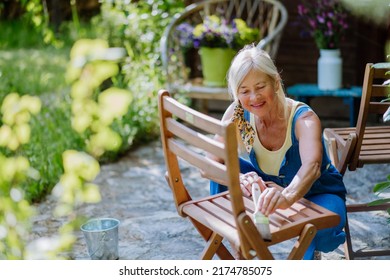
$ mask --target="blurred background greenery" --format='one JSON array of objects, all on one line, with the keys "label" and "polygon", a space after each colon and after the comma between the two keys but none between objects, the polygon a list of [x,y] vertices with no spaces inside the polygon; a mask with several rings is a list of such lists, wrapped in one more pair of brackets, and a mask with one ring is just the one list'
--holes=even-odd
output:
[{"label": "blurred background greenery", "polygon": [[[63,172],[61,155],[66,149],[86,150],[86,135],[80,135],[72,129],[71,118],[70,85],[64,76],[69,65],[71,47],[77,40],[84,38],[108,40],[110,47],[124,47],[127,55],[120,63],[120,70],[118,74],[104,82],[100,90],[113,86],[129,90],[133,97],[129,110],[123,117],[112,124],[112,128],[122,137],[122,146],[117,151],[108,151],[98,159],[102,162],[115,160],[122,154],[139,143],[143,143],[158,138],[156,91],[164,85],[164,77],[161,73],[161,64],[159,54],[159,40],[172,15],[184,7],[184,1],[162,0],[134,1],[83,1],[67,0],[57,1],[23,0],[12,1],[2,0],[0,4],[0,81],[0,104],[11,91],[23,95],[27,94],[39,97],[43,105],[40,113],[31,119],[31,138],[29,143],[19,148],[17,153],[26,156],[34,168],[40,172],[40,180],[27,180],[24,185],[27,201],[38,202],[49,194]],[[9,151],[2,149],[3,154],[10,155]]]},{"label": "blurred background greenery", "polygon": [[[160,0],[137,1],[121,0],[82,0],[0,0],[0,99],[1,109],[0,132],[0,259],[23,259],[28,258],[49,259],[68,258],[64,252],[69,252],[75,240],[74,232],[85,219],[77,214],[77,206],[83,203],[94,203],[100,200],[99,188],[92,183],[100,169],[99,163],[117,160],[122,155],[139,144],[154,140],[159,136],[157,109],[157,91],[165,84],[159,53],[159,42],[163,31],[173,14],[184,8],[184,1]],[[29,231],[35,211],[34,205],[44,200],[49,193],[57,197],[57,206],[51,215],[63,218],[65,223],[58,229],[58,235],[45,239],[29,240]]]}]

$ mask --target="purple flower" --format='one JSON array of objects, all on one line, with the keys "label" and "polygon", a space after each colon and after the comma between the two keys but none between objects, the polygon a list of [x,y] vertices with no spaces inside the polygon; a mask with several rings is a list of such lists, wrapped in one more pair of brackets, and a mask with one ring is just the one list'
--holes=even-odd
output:
[{"label": "purple flower", "polygon": [[327,21],[327,23],[326,23],[329,30],[332,30],[333,28],[333,26],[331,21]]},{"label": "purple flower", "polygon": [[323,16],[319,15],[317,15],[317,21],[320,23],[324,23],[325,22],[325,18]]},{"label": "purple flower", "polygon": [[309,21],[309,24],[314,30],[317,26],[317,24],[315,20],[311,19],[307,20]]},{"label": "purple flower", "polygon": [[307,13],[307,11],[308,11],[304,5],[300,4],[298,6],[298,13],[299,15],[303,15]]},{"label": "purple flower", "polygon": [[311,34],[317,45],[320,49],[338,48],[345,31],[349,27],[346,21],[347,17],[347,13],[339,0],[301,0],[301,3],[297,5],[298,17],[298,23],[302,28],[300,34]]}]

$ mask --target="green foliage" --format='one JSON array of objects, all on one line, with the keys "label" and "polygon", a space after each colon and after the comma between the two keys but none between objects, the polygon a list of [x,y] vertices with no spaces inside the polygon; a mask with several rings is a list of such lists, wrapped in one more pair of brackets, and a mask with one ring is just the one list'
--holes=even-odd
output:
[{"label": "green foliage", "polygon": [[[120,135],[111,129],[112,121],[119,120],[127,112],[131,99],[131,94],[127,91],[113,87],[101,90],[102,83],[118,73],[117,61],[123,53],[116,49],[110,49],[104,40],[81,40],[76,42],[71,52],[71,61],[68,67],[67,76],[72,84],[70,104],[64,102],[57,108],[59,113],[71,111],[71,116],[64,117],[73,125],[62,133],[61,129],[65,127],[60,124],[63,119],[57,115],[49,114],[57,111],[44,111],[36,118],[30,117],[39,113],[41,106],[40,98],[27,95],[20,96],[15,93],[7,94],[2,103],[1,110],[3,124],[0,128],[0,146],[7,156],[0,153],[0,220],[0,259],[21,259],[25,258],[58,259],[66,258],[62,252],[70,250],[75,240],[74,231],[84,219],[77,212],[77,207],[84,203],[97,203],[101,198],[98,186],[92,183],[100,171],[99,161],[82,150],[86,149],[99,158],[106,150],[115,151],[121,146]],[[22,185],[29,191],[32,182],[26,179],[39,180],[41,174],[47,175],[47,172],[52,172],[61,177],[54,178],[58,183],[53,190],[53,195],[59,199],[53,214],[68,221],[60,228],[58,236],[51,237],[45,240],[34,240],[31,247],[26,247],[29,228],[34,210],[24,196]],[[73,128],[81,135],[85,144],[80,150],[70,149],[41,137],[52,136],[58,133],[58,138],[74,139],[75,133],[66,138]],[[32,168],[27,158],[16,153],[25,154],[35,163],[43,162],[42,168],[53,166],[59,170],[45,170]],[[89,113],[82,126],[75,120],[85,112]],[[53,155],[43,153],[48,150],[57,154],[52,164],[44,160],[53,160]],[[38,127],[42,123],[47,124],[45,117],[56,121],[44,127]],[[22,144],[28,144],[30,149],[18,151]],[[31,132],[36,132],[36,138],[29,144]],[[38,125],[31,131],[28,122]],[[51,143],[55,143],[55,149],[48,149]],[[35,194],[31,192],[37,189],[30,190],[30,198]],[[77,141],[70,141],[72,145]]]},{"label": "green foliage", "polygon": [[117,63],[123,54],[116,48],[109,48],[107,43],[103,40],[83,40],[76,41],[71,51],[71,61],[68,67],[67,76],[72,84],[71,96],[72,100],[72,128],[81,134],[87,134],[86,148],[92,155],[87,154],[83,151],[67,150],[62,154],[64,172],[61,176],[59,182],[52,192],[58,200],[54,213],[57,217],[64,217],[68,220],[60,229],[59,242],[44,254],[44,258],[58,258],[63,250],[70,249],[75,239],[73,232],[79,228],[82,219],[77,211],[77,207],[84,203],[94,203],[99,202],[101,198],[98,186],[92,183],[101,170],[97,160],[106,150],[115,151],[121,146],[120,135],[111,129],[111,125],[114,120],[119,119],[126,113],[132,95],[127,91],[113,87],[101,91],[101,86],[104,81],[117,74]]},{"label": "green foliage", "polygon": [[[26,198],[30,201],[39,201],[47,194],[49,194],[63,172],[62,161],[62,152],[70,149],[85,150],[85,139],[80,135],[73,131],[70,120],[71,115],[70,108],[70,104],[60,100],[50,99],[55,103],[50,106],[44,106],[39,114],[31,120],[32,132],[32,136],[29,142],[22,151],[25,156],[29,158],[31,165],[42,175],[38,181],[33,181],[29,180],[23,185],[26,193]],[[59,106],[53,105],[59,102]]]},{"label": "green foliage", "polygon": [[[87,150],[86,140],[90,135],[88,131],[79,136],[72,128],[72,114],[71,99],[68,95],[69,87],[65,78],[65,73],[68,65],[70,47],[55,48],[51,46],[46,46],[40,39],[42,34],[35,27],[25,19],[12,23],[1,23],[6,32],[0,33],[0,46],[2,47],[0,65],[0,103],[9,92],[17,92],[22,95],[29,94],[40,96],[44,103],[41,112],[31,118],[31,141],[22,147],[18,152],[28,158],[31,164],[41,175],[39,180],[27,179],[22,185],[28,201],[38,201],[51,191],[62,173],[62,152],[69,149]],[[80,23],[76,29],[73,22],[67,22],[61,25],[61,38],[67,47],[79,36],[93,37],[95,33],[109,39],[110,46],[126,48],[127,59],[119,64],[119,74],[103,82],[102,90],[112,85],[118,88],[129,90],[133,96],[129,109],[121,119],[115,119],[110,128],[119,134],[121,145],[117,151],[107,151],[98,159],[102,162],[116,159],[119,155],[138,143],[144,143],[158,137],[157,90],[164,86],[165,78],[161,72],[161,64],[159,52],[159,43],[163,30],[170,21],[173,14],[184,8],[183,1],[154,0],[150,1],[141,1],[124,5],[122,0],[115,3],[103,2],[101,15],[95,18],[89,28]],[[90,27],[95,26],[97,31]]]},{"label": "green foliage", "polygon": [[1,80],[0,87],[0,102],[4,97],[4,95],[10,92],[17,92],[20,94],[27,94],[40,95],[45,93],[62,91],[66,87],[64,74],[68,60],[69,50],[63,49],[45,48],[44,50],[32,49],[4,50],[0,52],[0,76]]},{"label": "green foliage", "polygon": [[[373,189],[374,193],[378,195],[378,196],[382,194],[389,193],[390,193],[390,175],[388,175],[386,181],[380,182],[375,185]],[[369,203],[369,205],[380,205],[386,203],[390,203],[390,198],[382,198],[378,199]],[[389,214],[390,216],[390,208],[388,208],[387,211]],[[390,219],[389,217],[389,221],[390,223]]]},{"label": "green foliage", "polygon": [[[72,103],[72,128],[81,134],[85,132],[88,136],[87,150],[96,157],[102,156],[106,150],[111,151],[117,151],[123,143],[119,134],[112,130],[111,125],[114,120],[119,119],[125,114],[132,99],[131,94],[127,91],[119,88],[113,87],[100,91],[100,85],[105,81],[113,76],[117,75],[119,70],[117,63],[124,53],[121,49],[115,48],[109,48],[106,41],[100,39],[90,40],[84,39],[76,42],[71,51],[71,60],[67,74],[68,79],[73,83],[71,91]],[[96,92],[99,92],[96,98]]]},{"label": "green foliage", "polygon": [[34,26],[27,21],[22,19],[18,20],[0,21],[0,30],[1,28],[0,37],[0,49],[10,49],[23,48],[29,46],[30,48],[41,47],[44,45],[41,40],[39,32],[34,28]]},{"label": "green foliage", "polygon": [[33,24],[34,28],[41,36],[42,40],[44,44],[52,44],[57,46],[61,46],[61,42],[57,41],[55,37],[54,32],[50,27],[49,22],[49,15],[48,11],[43,4],[41,0],[19,0],[22,4],[26,11],[24,15],[28,22]]},{"label": "green foliage", "polygon": [[[97,25],[99,29],[84,28],[80,22],[64,23],[60,29],[64,31],[63,41],[67,47],[80,36],[92,36],[97,33],[111,40],[104,47],[124,47],[127,52],[127,59],[117,65],[103,62],[107,57],[93,57],[93,47],[89,46],[80,48],[88,51],[81,60],[75,59],[69,64],[69,48],[52,41],[58,49],[38,40],[45,34],[47,26],[44,11],[37,6],[39,0],[24,0],[24,4],[33,3],[29,10],[30,25],[24,25],[27,21],[19,21],[19,27],[0,34],[0,78],[0,104],[8,93],[17,92],[22,96],[31,94],[39,97],[42,103],[40,112],[27,118],[30,124],[30,129],[20,129],[18,146],[16,150],[0,147],[2,170],[9,170],[3,166],[12,166],[7,159],[14,158],[26,159],[28,168],[15,172],[17,188],[1,189],[0,213],[0,252],[9,252],[0,258],[58,258],[62,252],[69,249],[74,241],[73,230],[83,222],[83,218],[78,216],[73,209],[80,203],[97,201],[99,197],[96,186],[90,183],[94,176],[84,177],[68,175],[73,172],[66,163],[69,158],[78,159],[81,164],[88,162],[96,167],[96,162],[86,155],[85,151],[91,151],[100,161],[114,160],[133,145],[154,139],[158,136],[157,90],[163,86],[165,79],[162,74],[159,50],[159,42],[163,30],[170,20],[171,15],[183,7],[183,1],[156,0],[142,1],[125,5],[117,4],[104,9]],[[62,197],[59,210],[55,213],[69,216],[69,222],[60,229],[60,236],[47,242],[32,244],[33,250],[24,255],[24,244],[34,211],[29,202],[38,202],[52,192]],[[4,226],[8,216],[4,214],[8,209],[16,209],[12,217],[16,217],[17,225]],[[34,250],[42,245],[54,249],[42,254],[35,254]],[[105,109],[106,105],[110,107],[114,105],[119,110]],[[66,80],[65,73],[69,66],[70,71],[67,76],[71,80]],[[106,137],[116,139],[115,143],[108,142]],[[83,117],[92,120],[89,124],[84,123]],[[126,91],[131,99],[122,99]],[[90,115],[79,118],[85,110]],[[118,108],[123,104],[128,109]],[[71,25],[77,24],[77,31]],[[30,142],[25,141],[28,134]],[[5,119],[0,125],[7,124]],[[63,154],[67,149],[72,152]],[[118,18],[125,22],[116,22]],[[12,34],[11,39],[5,34]],[[80,69],[73,68],[78,64]]]},{"label": "green foliage", "polygon": [[139,1],[125,4],[124,1],[103,1],[100,15],[92,19],[92,24],[98,27],[97,33],[103,38],[107,39],[112,47],[123,47],[127,50],[128,56],[121,69],[121,76],[113,81],[116,86],[128,88],[133,95],[133,99],[128,112],[123,118],[124,127],[116,126],[119,132],[125,133],[123,150],[138,142],[152,139],[157,137],[158,133],[157,98],[157,92],[165,83],[165,78],[162,72],[160,56],[160,40],[164,29],[171,20],[172,15],[183,9],[184,5],[183,1],[163,0],[151,0],[147,1]]},{"label": "green foliage", "polygon": [[2,125],[0,128],[0,145],[4,150],[9,152],[10,157],[0,153],[0,255],[0,259],[23,259],[25,252],[25,245],[27,237],[27,230],[31,224],[31,220],[34,210],[24,198],[24,193],[20,185],[29,175],[36,174],[35,170],[31,167],[27,158],[17,154],[17,151],[23,144],[28,143],[30,136],[30,128],[29,123],[31,116],[37,114],[42,106],[39,98],[25,95],[21,97],[15,92],[6,96],[1,106],[2,120]]}]

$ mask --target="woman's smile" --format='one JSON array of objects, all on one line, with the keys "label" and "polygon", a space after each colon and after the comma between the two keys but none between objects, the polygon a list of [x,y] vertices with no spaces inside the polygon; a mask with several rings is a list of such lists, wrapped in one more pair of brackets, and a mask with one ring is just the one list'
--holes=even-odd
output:
[{"label": "woman's smile", "polygon": [[266,102],[264,101],[260,102],[259,102],[252,104],[251,103],[251,107],[255,108],[256,109],[262,108],[263,106],[263,104],[264,106]]}]

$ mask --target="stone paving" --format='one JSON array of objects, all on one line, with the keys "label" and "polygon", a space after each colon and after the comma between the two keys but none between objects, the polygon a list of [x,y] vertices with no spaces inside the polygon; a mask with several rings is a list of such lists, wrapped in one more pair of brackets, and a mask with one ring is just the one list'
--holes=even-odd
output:
[{"label": "stone paving", "polygon": [[[96,182],[101,187],[102,201],[97,204],[83,205],[78,211],[90,218],[109,217],[120,220],[119,233],[119,259],[130,260],[185,260],[198,259],[204,246],[204,242],[192,226],[189,221],[178,216],[173,201],[171,192],[165,180],[165,166],[160,142],[156,141],[145,146],[139,147],[131,151],[117,162],[103,165]],[[353,238],[356,248],[362,248],[383,245],[390,249],[390,226],[386,213],[374,212],[366,214],[350,214],[350,221]],[[370,165],[353,172],[346,172],[345,181],[349,192],[348,201],[357,201],[366,202],[376,198],[370,189],[377,181],[384,181],[390,172],[390,165]],[[32,232],[32,237],[49,236],[56,233],[61,221],[50,216],[55,202],[49,196],[46,201],[38,205],[39,214],[36,218]],[[190,168],[185,171],[190,179],[191,192],[194,196],[208,193],[208,183]],[[89,259],[85,241],[82,232],[77,232],[77,241],[71,254],[71,258],[79,260]],[[322,255],[322,259],[337,260],[344,259],[343,247],[341,246],[333,252]],[[282,246],[278,245],[272,248],[278,258],[284,258],[286,244]],[[390,257],[377,257],[377,259],[390,259]]]}]

